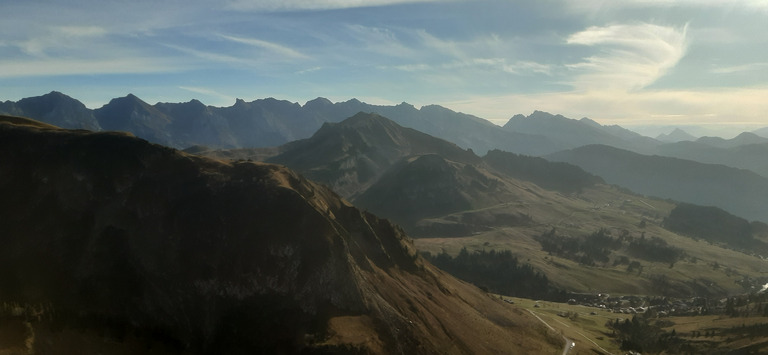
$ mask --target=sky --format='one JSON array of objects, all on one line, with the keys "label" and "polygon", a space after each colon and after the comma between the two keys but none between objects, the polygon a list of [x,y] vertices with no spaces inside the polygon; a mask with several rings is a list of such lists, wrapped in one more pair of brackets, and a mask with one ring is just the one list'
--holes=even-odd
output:
[{"label": "sky", "polygon": [[617,124],[630,128],[702,126],[728,133],[768,126],[768,0],[596,0],[552,1],[450,0],[67,0],[0,0],[0,102],[41,95],[56,90],[78,99],[91,108],[99,108],[113,98],[132,93],[150,103],[198,100],[212,106],[231,106],[237,97],[248,101],[269,97],[302,103],[320,96],[336,102],[354,98],[373,104],[410,103],[417,106],[436,104],[502,124],[515,114],[540,110],[573,118],[589,117],[603,124]]}]

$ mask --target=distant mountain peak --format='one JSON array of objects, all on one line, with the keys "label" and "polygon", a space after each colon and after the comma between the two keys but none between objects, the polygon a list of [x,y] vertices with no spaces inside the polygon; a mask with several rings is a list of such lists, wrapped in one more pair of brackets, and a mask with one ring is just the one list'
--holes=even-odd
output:
[{"label": "distant mountain peak", "polygon": [[361,111],[347,119],[337,124],[340,126],[357,126],[362,123],[366,124],[373,123],[380,123],[395,124],[387,118],[375,113],[365,112]]},{"label": "distant mountain peak", "polygon": [[603,127],[601,124],[587,117],[583,117],[578,121],[587,124],[594,127]]},{"label": "distant mountain peak", "polygon": [[560,115],[556,116],[548,112],[536,110],[526,118],[533,119],[546,119],[558,117],[564,117]]},{"label": "distant mountain peak", "polygon": [[312,108],[323,107],[332,106],[333,104],[329,99],[322,97],[318,97],[318,98],[308,101],[307,101],[303,107],[308,108]]},{"label": "distant mountain peak", "polygon": [[746,144],[759,143],[764,143],[768,140],[752,132],[742,132],[742,133],[733,138],[732,140],[737,142]]},{"label": "distant mountain peak", "polygon": [[449,109],[443,106],[435,104],[429,104],[431,105],[426,105],[422,106],[420,110],[432,110],[437,111],[452,112],[454,112]]},{"label": "distant mountain peak", "polygon": [[58,91],[53,90],[55,91],[52,91],[47,94],[43,95],[43,97],[50,96],[56,97],[60,97],[71,98],[71,97]]},{"label": "distant mountain peak", "polygon": [[15,103],[8,102],[5,109],[0,108],[0,112],[28,117],[61,127],[70,128],[86,129],[96,131],[102,129],[90,110],[83,104],[79,101],[69,96],[57,91],[52,91],[41,96],[24,98]]},{"label": "distant mountain peak", "polygon": [[692,135],[677,127],[668,134],[661,134],[656,137],[657,140],[665,142],[695,141],[696,137]]},{"label": "distant mountain peak", "polygon": [[121,103],[122,104],[132,103],[136,103],[148,105],[148,104],[138,97],[131,93],[130,93],[125,96],[111,99],[109,103],[108,104],[103,107],[105,107],[109,105]]}]

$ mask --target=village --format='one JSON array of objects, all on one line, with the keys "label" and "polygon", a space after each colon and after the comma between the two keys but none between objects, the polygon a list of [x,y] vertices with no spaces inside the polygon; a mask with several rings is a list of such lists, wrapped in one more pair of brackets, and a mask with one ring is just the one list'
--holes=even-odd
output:
[{"label": "village", "polygon": [[[567,303],[571,305],[580,305],[599,309],[621,314],[645,314],[647,318],[661,318],[671,316],[727,315],[736,316],[763,315],[768,311],[768,307],[762,307],[768,296],[764,291],[752,294],[720,298],[716,299],[701,297],[680,298],[640,296],[633,295],[613,296],[605,293],[591,294],[578,294],[572,293]],[[533,306],[538,308],[538,302]]]}]

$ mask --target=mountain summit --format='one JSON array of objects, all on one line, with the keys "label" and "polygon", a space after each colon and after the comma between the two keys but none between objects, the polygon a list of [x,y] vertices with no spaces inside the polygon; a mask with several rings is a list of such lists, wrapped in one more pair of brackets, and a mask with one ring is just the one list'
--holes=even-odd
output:
[{"label": "mountain summit", "polygon": [[4,102],[0,102],[0,113],[4,113],[13,115],[34,117],[47,123],[66,128],[77,129],[100,130],[101,128],[92,111],[79,101],[57,91],[53,91],[41,96],[25,98],[15,102],[8,101]]},{"label": "mountain summit", "polygon": [[456,145],[412,129],[403,127],[385,117],[375,114],[361,112],[339,123],[326,123],[310,138],[289,143],[279,149],[283,152],[267,161],[283,164],[301,172],[316,181],[327,184],[344,197],[352,199],[378,180],[385,171],[400,160],[408,156],[426,154],[439,154],[447,158],[463,161],[471,160],[480,161],[474,154],[460,148]]}]

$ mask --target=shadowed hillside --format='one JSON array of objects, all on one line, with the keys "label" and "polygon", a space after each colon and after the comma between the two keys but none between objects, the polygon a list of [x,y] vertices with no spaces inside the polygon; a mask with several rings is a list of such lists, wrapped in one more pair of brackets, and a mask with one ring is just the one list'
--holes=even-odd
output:
[{"label": "shadowed hillside", "polygon": [[541,158],[524,156],[497,150],[493,150],[483,157],[483,161],[498,171],[517,179],[533,182],[543,188],[567,193],[580,191],[584,188],[603,182],[601,178],[587,173],[577,166],[565,163],[551,162]]},{"label": "shadowed hillside", "polygon": [[768,255],[768,244],[758,239],[768,236],[768,225],[760,222],[750,222],[742,218],[737,217],[715,207],[698,206],[689,204],[679,204],[664,221],[664,227],[679,234],[699,239],[703,239],[713,243],[719,243],[734,248],[764,255]]},{"label": "shadowed hillside", "polygon": [[536,320],[439,271],[418,256],[409,238],[396,226],[353,207],[330,191],[280,166],[258,163],[226,163],[187,155],[123,134],[64,131],[21,119],[1,119],[0,130],[0,214],[0,302],[13,310],[1,314],[5,326],[32,330],[3,338],[4,349],[30,349],[40,353],[327,353],[331,352],[416,353],[559,353],[561,338],[545,329]]}]

